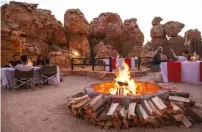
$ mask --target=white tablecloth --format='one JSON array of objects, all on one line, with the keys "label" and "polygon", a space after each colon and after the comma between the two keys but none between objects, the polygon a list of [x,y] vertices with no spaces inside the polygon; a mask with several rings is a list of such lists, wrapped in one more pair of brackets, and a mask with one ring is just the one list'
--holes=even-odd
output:
[{"label": "white tablecloth", "polygon": [[[200,82],[200,63],[199,61],[195,62],[194,62],[184,61],[186,62],[181,62],[181,82],[191,83],[196,84],[202,84],[202,82]],[[167,66],[167,62],[164,62],[160,64],[161,74],[163,78],[163,82],[168,82],[168,75]]]},{"label": "white tablecloth", "polygon": [[[1,68],[1,82],[3,87],[7,87],[7,88],[11,87],[10,88],[14,86],[14,75],[15,69],[13,68]],[[40,84],[40,75],[39,73],[40,67],[34,67],[34,84]],[[51,83],[56,83],[58,85],[60,82],[60,74],[59,67],[57,67],[57,74],[55,79],[54,77],[54,82],[52,81],[48,82]]]}]

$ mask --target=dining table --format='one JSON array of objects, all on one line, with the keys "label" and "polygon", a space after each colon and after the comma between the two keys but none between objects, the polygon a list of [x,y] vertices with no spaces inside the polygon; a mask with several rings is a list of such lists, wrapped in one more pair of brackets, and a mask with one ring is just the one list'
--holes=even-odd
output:
[{"label": "dining table", "polygon": [[[14,86],[15,81],[14,78],[15,72],[15,68],[1,68],[1,83],[2,87],[7,88],[13,88]],[[33,66],[34,72],[34,84],[40,84],[41,80],[39,79],[41,79],[40,76],[40,71],[41,67],[39,66],[35,66],[34,68]],[[49,83],[59,85],[60,83],[60,70],[58,66],[57,67],[57,72],[56,77],[53,78],[53,80],[50,80]]]},{"label": "dining table", "polygon": [[163,82],[180,82],[196,84],[202,84],[202,61],[185,61],[181,62],[162,62],[160,65],[160,70],[163,80]]}]

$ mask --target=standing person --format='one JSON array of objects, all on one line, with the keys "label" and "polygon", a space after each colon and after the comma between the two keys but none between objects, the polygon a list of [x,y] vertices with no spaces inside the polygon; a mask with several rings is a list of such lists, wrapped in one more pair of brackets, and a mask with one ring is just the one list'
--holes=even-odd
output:
[{"label": "standing person", "polygon": [[21,63],[20,58],[18,54],[14,54],[12,59],[13,60],[9,61],[9,67],[14,67],[19,64]]},{"label": "standing person", "polygon": [[167,61],[167,57],[164,55],[163,54],[163,48],[161,47],[159,47],[158,50],[155,51],[155,54],[152,59],[151,64],[158,65],[162,62],[166,62]]},{"label": "standing person", "polygon": [[190,60],[191,59],[191,55],[190,55],[188,50],[184,50],[182,54],[182,56],[177,56],[173,49],[170,49],[170,51],[171,51],[174,58],[179,61],[183,61]]},{"label": "standing person", "polygon": [[19,64],[14,68],[20,71],[28,71],[32,69],[34,67],[32,65],[28,65],[28,57],[26,55],[22,55],[21,58],[21,64]]}]

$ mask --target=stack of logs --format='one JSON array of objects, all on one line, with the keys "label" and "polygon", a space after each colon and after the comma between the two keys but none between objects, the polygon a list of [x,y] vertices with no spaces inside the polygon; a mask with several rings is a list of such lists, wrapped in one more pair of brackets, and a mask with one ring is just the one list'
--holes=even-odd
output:
[{"label": "stack of logs", "polygon": [[154,127],[159,127],[162,125],[173,123],[178,125],[182,123],[187,127],[192,127],[192,123],[201,123],[202,119],[198,114],[191,109],[192,107],[196,106],[196,103],[190,99],[190,94],[181,92],[170,91],[167,97],[162,99],[160,96],[152,96],[151,98],[143,99],[143,98],[139,101],[129,102],[125,104],[119,102],[113,101],[115,102],[110,101],[110,97],[101,94],[92,98],[82,93],[77,94],[71,97],[73,98],[68,99],[68,107],[71,113],[75,116],[84,119],[88,123],[107,129],[113,127],[120,129],[121,128],[129,128],[135,126],[148,125]]}]

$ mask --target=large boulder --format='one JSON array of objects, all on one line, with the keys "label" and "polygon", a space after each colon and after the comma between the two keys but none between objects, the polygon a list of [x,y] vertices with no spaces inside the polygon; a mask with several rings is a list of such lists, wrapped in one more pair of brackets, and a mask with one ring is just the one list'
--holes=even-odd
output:
[{"label": "large boulder", "polygon": [[123,25],[124,31],[124,35],[125,39],[122,46],[122,50],[121,54],[124,56],[127,56],[130,52],[134,52],[134,50],[133,50],[135,46],[142,47],[143,45],[144,40],[144,36],[142,32],[139,28],[138,24],[136,23],[137,21],[138,20],[133,18],[131,19],[125,20],[124,23],[124,27]]},{"label": "large boulder", "polygon": [[164,38],[166,36],[163,26],[164,25],[158,24],[160,25],[155,25],[151,28],[150,35],[152,38],[159,38],[157,37]]},{"label": "large boulder", "polygon": [[168,42],[170,47],[165,49],[166,53],[169,54],[169,49],[170,48],[174,50],[177,56],[178,55],[182,55],[182,52],[184,48],[184,43],[185,41],[183,37],[179,35],[177,35],[177,36],[169,38]]},{"label": "large boulder", "polygon": [[70,50],[75,49],[80,52],[81,55],[84,56],[89,56],[90,50],[88,39],[88,34],[89,25],[82,12],[78,9],[70,9],[68,10],[67,10],[64,16],[64,25],[67,37],[68,37],[68,41]]},{"label": "large boulder", "polygon": [[96,53],[96,57],[104,58],[109,57],[117,57],[119,54],[116,50],[115,48],[108,44],[106,44],[102,41],[94,47],[94,52]]},{"label": "large boulder", "polygon": [[184,27],[185,25],[182,23],[175,21],[170,21],[164,24],[164,29],[168,37],[173,37],[177,35],[178,35],[179,31],[180,33],[181,31]]},{"label": "large boulder", "polygon": [[128,53],[127,57],[137,57],[141,56],[141,55],[143,48],[142,46],[134,46],[132,51],[129,53]]},{"label": "large boulder", "polygon": [[122,24],[122,21],[119,15],[115,13],[105,12],[107,13],[101,13],[98,17],[93,19],[90,24],[89,30],[89,34],[92,38],[93,36],[96,37],[105,37],[107,33],[108,27],[110,26],[108,26],[110,23],[115,24]]},{"label": "large boulder", "polygon": [[192,52],[195,51],[199,54],[200,54],[201,57],[202,55],[202,39],[201,32],[197,29],[191,29],[187,31],[186,30],[184,37],[188,40],[186,41],[190,41],[191,43],[189,47],[189,48]]},{"label": "large boulder", "polygon": [[21,55],[23,51],[23,49],[26,39],[20,35],[25,34],[22,31],[18,30],[19,25],[12,23],[14,22],[9,22],[1,21],[1,27],[2,25],[1,32],[1,65],[5,65],[9,63],[7,62],[12,59],[13,54],[17,54]]},{"label": "large boulder", "polygon": [[152,25],[155,26],[155,25],[159,25],[160,23],[163,19],[160,17],[154,17],[152,21]]},{"label": "large boulder", "polygon": [[[1,20],[5,22],[6,23],[12,23],[12,27],[10,24],[10,27],[14,28],[19,31],[24,32],[23,36],[26,37],[25,42],[26,44],[24,48],[22,48],[22,52],[26,53],[29,56],[33,56],[37,57],[35,56],[39,55],[34,53],[33,48],[36,49],[40,49],[42,54],[48,55],[48,44],[52,43],[60,45],[67,45],[67,42],[65,32],[62,23],[56,20],[56,18],[51,13],[51,11],[43,9],[37,9],[38,4],[31,4],[19,2],[12,1],[8,4],[4,4],[1,8]],[[2,40],[2,45],[8,45],[3,43],[5,43],[6,42]],[[13,52],[12,50],[12,53],[16,51],[15,48]],[[4,28],[4,25],[1,26]]]},{"label": "large boulder", "polygon": [[139,28],[137,23],[137,19],[134,18],[126,20],[125,20],[123,24],[122,21],[119,15],[114,13],[101,13],[98,18],[92,19],[94,20],[90,23],[89,34],[89,38],[90,44],[92,48],[101,41],[102,41],[114,47],[122,56],[126,56],[133,50],[134,46],[143,46],[144,36],[143,34]]}]

